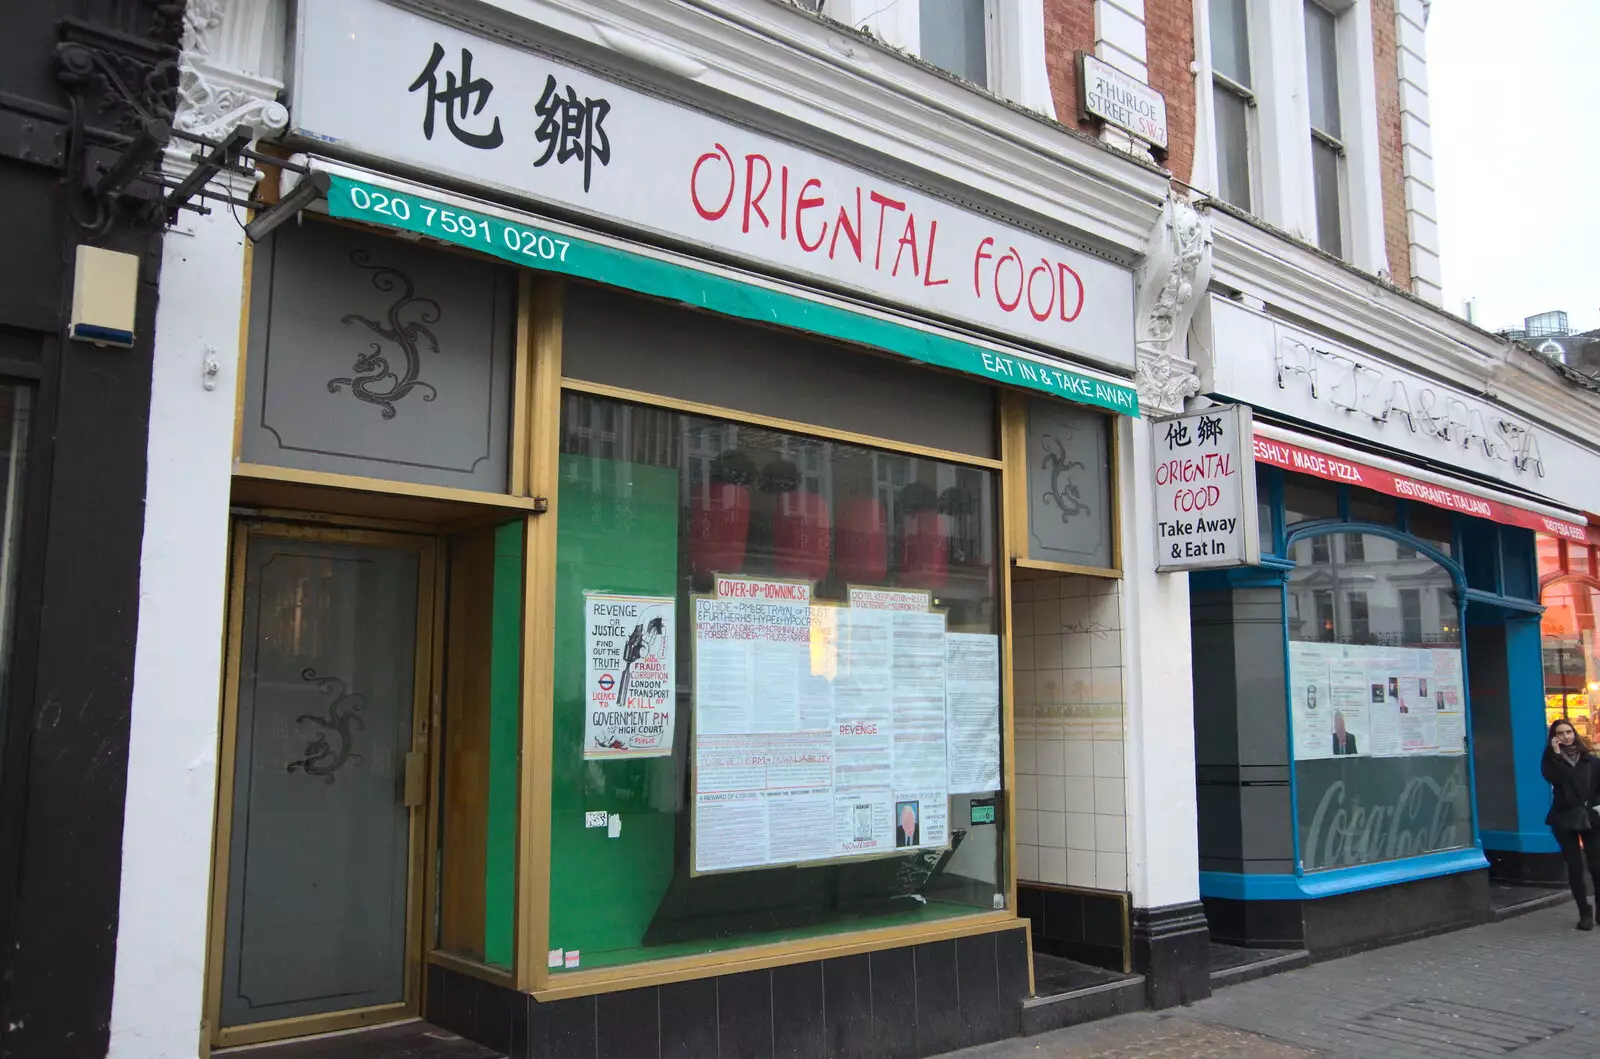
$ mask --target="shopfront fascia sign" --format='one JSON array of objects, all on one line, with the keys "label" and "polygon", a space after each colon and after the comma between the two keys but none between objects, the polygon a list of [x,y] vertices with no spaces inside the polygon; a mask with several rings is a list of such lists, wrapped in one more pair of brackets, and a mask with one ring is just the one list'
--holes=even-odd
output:
[{"label": "shopfront fascia sign", "polygon": [[1078,55],[1080,119],[1098,118],[1162,149],[1168,146],[1166,105],[1164,95],[1087,52],[1080,51]]},{"label": "shopfront fascia sign", "polygon": [[1140,415],[1137,391],[1132,387],[1018,353],[1010,353],[831,302],[733,278],[724,270],[676,262],[671,255],[624,248],[625,242],[578,237],[564,227],[529,218],[515,221],[449,202],[333,173],[327,197],[328,215],[416,234],[499,258],[517,266],[580,277],[734,317],[876,348],[928,365],[1136,417]]},{"label": "shopfront fascia sign", "polygon": [[1243,405],[1213,407],[1151,422],[1154,439],[1155,527],[1158,572],[1254,565],[1260,560],[1251,409]]},{"label": "shopfront fascia sign", "polygon": [[1525,528],[1578,543],[1588,543],[1591,535],[1585,525],[1465,491],[1411,477],[1280,440],[1256,436],[1254,443],[1255,461],[1299,473],[1457,512],[1473,517]]},{"label": "shopfront fascia sign", "polygon": [[1600,511],[1600,478],[1589,472],[1594,454],[1563,436],[1513,414],[1501,406],[1214,296],[1211,303],[1215,362],[1213,391],[1366,441],[1494,479],[1580,510]]},{"label": "shopfront fascia sign", "polygon": [[382,162],[437,173],[736,258],[768,271],[805,277],[877,302],[935,315],[1126,371],[1134,367],[1133,281],[1129,269],[701,112],[380,0],[302,1],[299,6],[290,133]]}]

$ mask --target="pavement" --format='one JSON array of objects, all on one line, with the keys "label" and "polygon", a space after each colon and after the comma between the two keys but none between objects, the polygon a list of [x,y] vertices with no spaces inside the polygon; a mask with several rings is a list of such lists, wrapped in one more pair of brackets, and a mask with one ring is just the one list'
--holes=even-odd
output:
[{"label": "pavement", "polygon": [[1209,999],[1186,1007],[1132,1015],[948,1054],[943,1059],[1451,1059],[1597,1059],[1600,1048],[1600,932],[1575,932],[1576,915],[1570,903],[1498,922],[1408,942],[1221,989]]}]

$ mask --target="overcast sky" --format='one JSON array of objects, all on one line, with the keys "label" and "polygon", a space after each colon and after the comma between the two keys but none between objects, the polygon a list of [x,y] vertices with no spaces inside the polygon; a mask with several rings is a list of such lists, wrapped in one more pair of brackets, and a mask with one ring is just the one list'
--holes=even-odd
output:
[{"label": "overcast sky", "polygon": [[1477,298],[1477,323],[1492,330],[1520,325],[1522,318],[1547,310],[1566,309],[1576,330],[1600,327],[1600,125],[1600,78],[1596,71],[1596,45],[1600,40],[1600,0],[1434,0],[1426,36],[1445,306],[1458,314],[1466,297]]}]

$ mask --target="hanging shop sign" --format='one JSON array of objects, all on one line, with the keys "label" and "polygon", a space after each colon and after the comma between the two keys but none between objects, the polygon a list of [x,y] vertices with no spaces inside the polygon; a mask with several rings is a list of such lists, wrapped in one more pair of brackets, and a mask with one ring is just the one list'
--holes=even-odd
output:
[{"label": "hanging shop sign", "polygon": [[1579,510],[1600,511],[1600,478],[1588,472],[1593,454],[1583,446],[1481,397],[1435,381],[1215,295],[1210,304],[1215,362],[1212,391],[1356,438],[1412,454],[1428,462],[1455,467],[1533,492]]},{"label": "hanging shop sign", "polygon": [[1254,456],[1256,461],[1299,473],[1369,489],[1387,495],[1427,504],[1466,515],[1530,529],[1567,540],[1583,543],[1590,541],[1587,526],[1455,488],[1386,470],[1277,439],[1257,436],[1254,440]]},{"label": "hanging shop sign", "polygon": [[380,0],[302,4],[298,10],[291,133],[376,162],[434,172],[736,257],[759,267],[810,278],[877,301],[929,313],[1127,370],[1133,369],[1133,282],[1129,269],[724,120]]},{"label": "hanging shop sign", "polygon": [[1168,146],[1166,105],[1164,95],[1122,71],[1098,59],[1088,52],[1079,51],[1078,56],[1080,119],[1098,118],[1162,149]]},{"label": "hanging shop sign", "polygon": [[669,756],[673,749],[675,686],[675,598],[589,592],[585,594],[585,759]]},{"label": "hanging shop sign", "polygon": [[1251,410],[1243,405],[1218,406],[1153,422],[1157,571],[1174,571],[1247,565],[1260,562]]}]

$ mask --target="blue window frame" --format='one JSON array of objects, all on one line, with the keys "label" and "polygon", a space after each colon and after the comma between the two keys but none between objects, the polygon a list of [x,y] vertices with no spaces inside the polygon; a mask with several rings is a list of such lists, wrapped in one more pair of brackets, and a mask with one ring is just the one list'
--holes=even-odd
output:
[{"label": "blue window frame", "polygon": [[[1198,584],[1281,587],[1284,594],[1285,709],[1288,715],[1293,762],[1293,718],[1290,621],[1316,621],[1317,596],[1290,601],[1289,584],[1295,570],[1312,566],[1309,544],[1298,564],[1292,550],[1298,542],[1332,534],[1363,534],[1358,556],[1366,560],[1383,549],[1390,560],[1411,562],[1446,573],[1443,584],[1418,584],[1403,613],[1397,596],[1393,616],[1402,619],[1393,634],[1402,645],[1410,631],[1425,633],[1428,616],[1444,607],[1445,593],[1454,601],[1454,622],[1433,632],[1464,641],[1468,610],[1479,606],[1487,613],[1538,613],[1535,538],[1527,531],[1396,498],[1392,508],[1359,489],[1258,464],[1257,482],[1262,558],[1259,567],[1192,576]],[[1202,872],[1202,891],[1210,896],[1246,898],[1303,898],[1368,888],[1485,866],[1475,794],[1470,696],[1465,648],[1458,645],[1461,716],[1465,753],[1452,758],[1464,773],[1465,825],[1457,829],[1456,840],[1434,851],[1406,846],[1404,857],[1340,866],[1313,857],[1309,866],[1302,845],[1300,769],[1289,769],[1297,871],[1291,875],[1239,875],[1222,872]],[[1365,618],[1367,640],[1380,630],[1371,589],[1324,589],[1322,613],[1333,611],[1334,632],[1324,643],[1337,643],[1340,620],[1363,616],[1345,614],[1353,599]],[[1290,524],[1285,508],[1285,483],[1292,480],[1303,520]],[[1328,562],[1316,568],[1328,572],[1346,556],[1346,549],[1330,542]],[[1311,509],[1337,514],[1305,519]],[[1331,500],[1314,501],[1313,490],[1323,490]]]},{"label": "blue window frame", "polygon": [[1461,567],[1435,547],[1383,524],[1333,520],[1298,526],[1286,539],[1287,562],[1282,579],[1285,644],[1285,700],[1290,763],[1290,803],[1297,877],[1479,847],[1473,782],[1470,711],[1463,630],[1467,586]]}]

